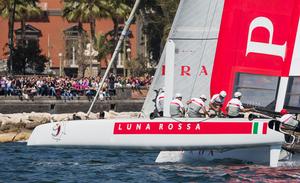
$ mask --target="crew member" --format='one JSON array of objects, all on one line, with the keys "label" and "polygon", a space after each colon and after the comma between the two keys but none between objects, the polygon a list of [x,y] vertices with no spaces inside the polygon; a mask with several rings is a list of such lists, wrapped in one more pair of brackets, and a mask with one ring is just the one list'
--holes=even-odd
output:
[{"label": "crew member", "polygon": [[210,110],[214,111],[214,114],[218,116],[220,116],[221,112],[221,109],[223,105],[224,101],[224,100],[226,96],[227,95],[225,91],[222,91],[218,94],[213,95],[209,104]]},{"label": "crew member", "polygon": [[282,109],[280,112],[281,117],[278,120],[284,124],[280,128],[293,130],[298,132],[299,130],[300,132],[300,125],[299,121],[297,121],[295,116],[291,114],[290,115],[286,109]]},{"label": "crew member", "polygon": [[171,101],[170,106],[170,113],[171,117],[179,118],[184,117],[185,111],[182,101],[182,95],[179,93],[178,92],[175,96],[175,99]]},{"label": "crew member", "polygon": [[164,86],[161,90],[161,93],[157,96],[156,101],[156,105],[158,113],[158,115],[162,117],[163,115],[164,100],[165,96],[165,89]]},{"label": "crew member", "polygon": [[231,99],[227,104],[226,108],[228,115],[229,118],[243,118],[244,116],[244,114],[240,114],[240,112],[248,112],[253,110],[252,108],[246,109],[243,106],[242,102],[240,101],[242,96],[242,93],[240,92],[235,92],[234,94],[234,98]]},{"label": "crew member", "polygon": [[187,111],[188,117],[195,118],[205,117],[206,115],[209,116],[209,115],[206,109],[205,102],[207,99],[208,98],[204,95],[201,95],[200,98],[193,98],[187,101],[188,109]]}]

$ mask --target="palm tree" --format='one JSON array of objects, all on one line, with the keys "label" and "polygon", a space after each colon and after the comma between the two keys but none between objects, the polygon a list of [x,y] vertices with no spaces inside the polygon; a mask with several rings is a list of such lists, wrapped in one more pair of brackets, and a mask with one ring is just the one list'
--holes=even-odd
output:
[{"label": "palm tree", "polygon": [[[90,24],[90,42],[92,46],[91,48],[92,48],[96,41],[95,31],[96,27],[95,23],[96,19],[101,18],[107,17],[107,6],[106,1],[102,0],[64,0],[64,4],[63,15],[68,21],[78,22],[78,26],[81,31],[82,29],[82,23],[85,22],[89,22]],[[81,55],[79,60],[78,61],[79,66],[78,73],[78,77],[82,77],[84,74],[84,70],[85,72],[86,65],[83,60],[83,55]],[[83,41],[79,39],[79,53],[82,54],[83,52]],[[79,32],[80,36],[81,38],[82,36],[82,32]]]},{"label": "palm tree", "polygon": [[40,0],[2,0],[0,4],[0,6],[1,10],[0,15],[5,18],[8,18],[8,28],[9,26],[8,40],[10,51],[9,61],[8,63],[10,66],[10,72],[13,73],[12,68],[12,56],[14,47],[13,34],[14,27],[15,15],[17,15],[21,12],[17,11],[23,8],[20,7],[28,6],[30,5],[35,6],[35,4]]},{"label": "palm tree", "polygon": [[[113,43],[113,47],[116,47],[118,41],[119,33],[119,24],[120,20],[124,20],[130,14],[131,10],[130,6],[127,4],[132,4],[130,3],[129,3],[125,0],[107,0],[109,9],[107,9],[109,16],[112,20],[114,25],[113,32],[113,36],[112,40],[114,40]],[[113,68],[113,72],[116,74],[117,73],[116,62],[114,62]]]},{"label": "palm tree", "polygon": [[26,21],[32,18],[35,18],[41,15],[42,11],[38,6],[36,6],[37,1],[32,1],[31,3],[23,4],[16,7],[16,14],[15,19],[21,22],[21,28],[22,32],[21,37],[21,45],[24,46],[25,36],[25,31]]}]

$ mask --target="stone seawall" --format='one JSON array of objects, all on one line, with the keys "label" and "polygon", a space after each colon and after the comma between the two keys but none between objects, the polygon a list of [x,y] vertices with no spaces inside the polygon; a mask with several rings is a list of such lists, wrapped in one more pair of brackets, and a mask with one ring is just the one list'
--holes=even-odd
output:
[{"label": "stone seawall", "polygon": [[[0,114],[0,142],[6,142],[23,141],[28,139],[33,129],[37,126],[41,124],[52,122],[63,121],[69,121],[74,119],[78,120],[83,119],[81,120],[92,119],[99,119],[101,113],[90,113],[88,119],[86,113],[80,112],[74,113],[60,114],[40,113],[30,112],[32,113],[27,113],[5,114]],[[112,111],[104,111],[105,115],[104,116],[105,119],[122,118],[126,118],[137,117],[141,114],[138,112],[125,112],[119,113]]]},{"label": "stone seawall", "polygon": [[[36,96],[32,99],[22,100],[17,96],[0,96],[0,142],[8,142],[26,140],[28,139],[33,129],[40,124],[58,121],[68,121],[74,119],[86,119],[86,114],[82,112],[87,112],[92,102],[85,96],[76,97],[72,100],[63,100],[63,98],[40,96]],[[132,90],[128,88],[120,88],[116,90],[116,95],[107,100],[102,101],[98,100],[95,104],[89,117],[89,119],[98,119],[100,112],[105,111],[105,119],[111,119],[117,117],[136,117],[139,113],[135,111],[141,111],[144,100],[147,90],[140,91]]]}]

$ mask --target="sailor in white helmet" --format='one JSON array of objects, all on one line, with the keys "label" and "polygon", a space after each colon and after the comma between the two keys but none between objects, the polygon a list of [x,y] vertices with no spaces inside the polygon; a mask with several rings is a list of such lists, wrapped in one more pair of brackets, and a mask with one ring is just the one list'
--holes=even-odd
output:
[{"label": "sailor in white helmet", "polygon": [[234,98],[232,98],[227,104],[226,109],[229,118],[243,118],[244,116],[244,114],[240,114],[240,112],[248,112],[253,110],[252,108],[246,109],[243,106],[242,102],[240,100],[242,96],[242,93],[240,92],[235,92],[234,94]]},{"label": "sailor in white helmet", "polygon": [[187,101],[188,109],[187,111],[188,117],[192,118],[196,118],[205,117],[206,115],[209,116],[209,115],[206,109],[205,102],[207,99],[208,98],[204,95],[201,95],[200,98],[193,98]]},{"label": "sailor in white helmet", "polygon": [[225,91],[222,91],[218,94],[213,95],[213,96],[210,101],[209,105],[210,109],[214,111],[214,113],[218,116],[220,116],[221,112],[221,109],[224,103],[224,100],[227,94]]},{"label": "sailor in white helmet", "polygon": [[180,117],[184,117],[185,111],[184,106],[182,102],[182,95],[180,93],[176,93],[175,98],[175,99],[171,101],[170,106],[170,113],[171,117],[180,118]]},{"label": "sailor in white helmet", "polygon": [[157,96],[156,101],[156,105],[158,113],[159,116],[163,116],[164,99],[165,97],[165,88],[164,86],[161,90],[160,94]]}]

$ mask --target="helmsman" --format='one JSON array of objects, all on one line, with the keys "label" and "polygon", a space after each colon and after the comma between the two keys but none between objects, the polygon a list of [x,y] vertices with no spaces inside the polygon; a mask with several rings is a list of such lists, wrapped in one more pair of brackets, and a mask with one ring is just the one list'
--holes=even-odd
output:
[{"label": "helmsman", "polygon": [[231,99],[227,104],[226,108],[228,115],[229,118],[243,118],[244,116],[244,114],[240,114],[240,112],[248,112],[253,110],[252,108],[246,109],[243,106],[242,102],[240,100],[242,96],[242,93],[240,92],[235,92],[234,94],[234,98]]}]

